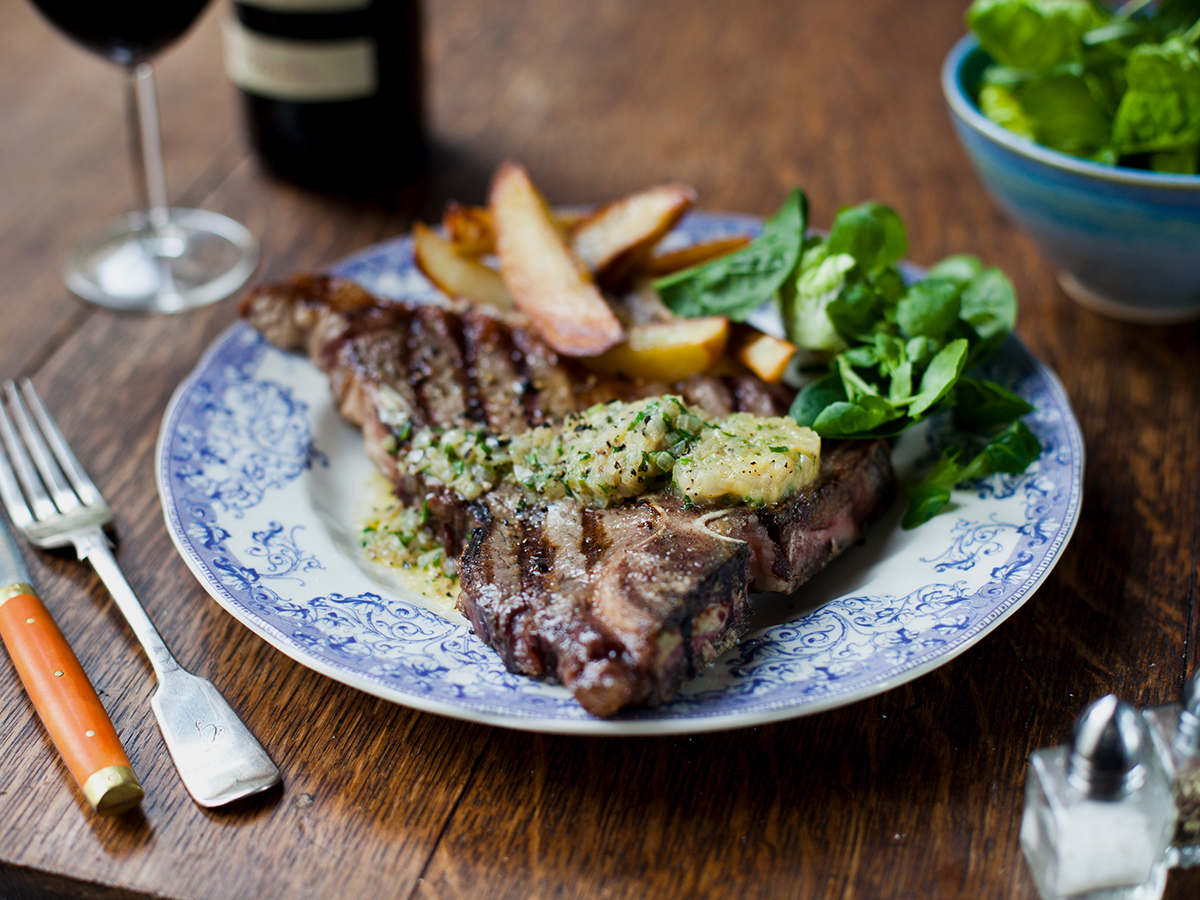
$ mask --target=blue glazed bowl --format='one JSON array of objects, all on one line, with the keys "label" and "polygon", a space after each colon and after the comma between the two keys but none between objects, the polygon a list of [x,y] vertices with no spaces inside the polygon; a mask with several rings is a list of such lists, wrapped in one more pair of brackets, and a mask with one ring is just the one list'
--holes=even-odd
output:
[{"label": "blue glazed bowl", "polygon": [[956,131],[984,185],[1004,212],[1032,239],[1057,272],[1063,290],[1082,305],[1106,316],[1141,323],[1168,323],[1200,318],[1200,175],[1161,174],[1090,162],[1043,147],[1012,133],[988,120],[976,106],[977,87],[983,70],[990,60],[970,35],[957,42],[943,65],[942,84]]}]

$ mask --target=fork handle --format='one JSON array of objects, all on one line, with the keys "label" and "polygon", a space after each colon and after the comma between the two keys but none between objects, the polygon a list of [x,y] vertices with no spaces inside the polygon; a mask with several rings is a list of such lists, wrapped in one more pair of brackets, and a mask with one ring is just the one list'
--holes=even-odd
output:
[{"label": "fork handle", "polygon": [[73,539],[79,559],[88,561],[101,579],[146,653],[158,679],[162,679],[165,673],[180,668],[178,664],[129,583],[115,558],[108,539],[100,527],[75,534]]},{"label": "fork handle", "polygon": [[136,806],[144,792],[108,715],[95,690],[54,619],[29,584],[16,584],[0,590],[0,634],[34,706],[66,765],[97,812],[115,815]]}]

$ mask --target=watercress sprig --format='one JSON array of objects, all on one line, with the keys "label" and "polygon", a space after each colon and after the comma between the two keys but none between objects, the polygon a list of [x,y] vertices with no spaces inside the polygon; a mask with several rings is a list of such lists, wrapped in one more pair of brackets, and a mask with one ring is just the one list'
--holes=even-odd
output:
[{"label": "watercress sprig", "polygon": [[[992,354],[1016,324],[1016,298],[1011,283],[998,269],[984,267],[976,256],[953,256],[932,267],[924,278],[908,285],[896,265],[908,249],[905,226],[894,210],[874,201],[838,211],[827,236],[806,235],[807,203],[803,192],[796,188],[756,241],[737,253],[661,280],[654,284],[666,304],[679,315],[744,318],[769,299],[776,299],[790,341],[828,361],[829,372],[800,390],[789,412],[796,421],[831,439],[863,439],[893,436],[939,412],[952,411],[955,426],[966,434],[987,435],[1003,429],[995,449],[981,453],[965,466],[956,464],[958,453],[935,469],[935,477],[914,496],[914,509],[937,511],[952,486],[1025,459],[1020,471],[1041,452],[1034,437],[1023,425],[1013,433],[1014,422],[1034,408],[1002,386],[963,373]],[[1024,449],[1024,455],[1000,452],[1011,445]],[[907,522],[925,521],[911,510]]]}]

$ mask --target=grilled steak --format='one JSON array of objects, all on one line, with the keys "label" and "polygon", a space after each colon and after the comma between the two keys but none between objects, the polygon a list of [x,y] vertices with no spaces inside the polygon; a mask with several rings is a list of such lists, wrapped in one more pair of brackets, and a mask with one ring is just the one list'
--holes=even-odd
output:
[{"label": "grilled steak", "polygon": [[737,641],[750,625],[749,589],[791,592],[860,536],[867,522],[890,501],[895,486],[886,441],[827,444],[816,484],[768,510],[742,504],[714,511],[689,507],[668,492],[649,493],[623,505],[598,510],[569,499],[530,502],[523,489],[504,484],[472,501],[399,465],[395,446],[398,423],[444,428],[481,426],[494,435],[511,435],[603,401],[675,394],[714,419],[739,411],[782,416],[791,397],[745,372],[694,376],[677,384],[648,384],[592,375],[576,361],[553,353],[515,318],[499,319],[475,309],[378,300],[350,282],[321,276],[306,276],[256,290],[243,301],[242,314],[274,344],[306,352],[328,375],[341,414],[362,428],[368,455],[396,485],[398,497],[427,506],[430,522],[449,553],[460,554],[460,609],[513,672],[560,680],[593,715],[609,715],[629,706],[660,704]]}]

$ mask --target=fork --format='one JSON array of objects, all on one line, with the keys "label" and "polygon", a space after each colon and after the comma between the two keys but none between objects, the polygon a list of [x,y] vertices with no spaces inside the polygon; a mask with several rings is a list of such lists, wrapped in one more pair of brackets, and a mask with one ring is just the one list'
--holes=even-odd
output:
[{"label": "fork", "polygon": [[23,378],[19,390],[11,379],[2,386],[12,417],[0,406],[0,494],[13,523],[33,545],[43,548],[59,548],[73,545],[80,560],[88,560],[104,583],[151,661],[158,685],[150,700],[165,742],[184,786],[199,805],[212,808],[267,789],[280,782],[280,773],[268,755],[210,681],[187,672],[174,658],[119,567],[104,529],[113,519],[109,506],[77,460],[28,378]]}]

